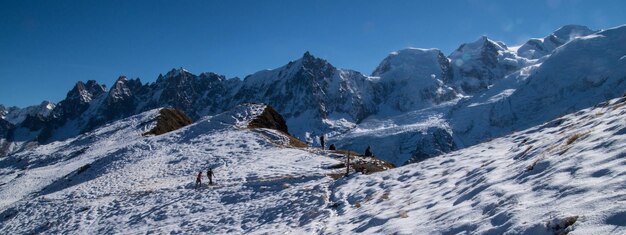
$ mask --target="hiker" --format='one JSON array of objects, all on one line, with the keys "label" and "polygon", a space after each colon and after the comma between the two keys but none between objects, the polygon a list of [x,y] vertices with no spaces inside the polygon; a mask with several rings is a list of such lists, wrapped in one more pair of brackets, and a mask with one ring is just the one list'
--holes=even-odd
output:
[{"label": "hiker", "polygon": [[324,135],[323,133],[320,137],[320,141],[322,150],[326,149],[325,148],[325,142]]},{"label": "hiker", "polygon": [[206,173],[209,180],[209,185],[212,185],[213,184],[212,179],[214,175],[213,170],[212,172],[212,168],[210,168],[206,171],[208,172]]},{"label": "hiker", "polygon": [[348,151],[348,154],[346,158],[346,171],[345,176],[348,176],[350,171],[350,154]]},{"label": "hiker", "polygon": [[196,183],[196,188],[199,188],[197,187],[201,186],[201,184],[202,172],[200,171],[197,176]]},{"label": "hiker", "polygon": [[329,147],[329,150],[336,150],[336,148],[335,144],[331,144]]},{"label": "hiker", "polygon": [[373,154],[371,150],[371,146],[370,148],[369,144],[365,151],[364,156],[368,156],[369,157],[373,156]]}]

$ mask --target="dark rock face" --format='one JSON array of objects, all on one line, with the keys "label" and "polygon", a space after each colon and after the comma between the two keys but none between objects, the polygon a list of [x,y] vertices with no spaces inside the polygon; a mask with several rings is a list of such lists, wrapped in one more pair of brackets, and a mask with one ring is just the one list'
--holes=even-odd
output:
[{"label": "dark rock face", "polygon": [[12,130],[13,132],[14,127],[11,123],[3,119],[0,119],[0,157],[2,157],[6,155],[10,144],[11,136],[10,137]]},{"label": "dark rock face", "polygon": [[74,88],[68,92],[66,97],[63,101],[59,102],[58,106],[53,110],[53,116],[64,119],[64,120],[71,119],[77,117],[89,108],[89,104],[93,99],[98,97],[106,92],[104,86],[99,84],[93,80],[89,80],[86,84],[81,81],[77,82]]},{"label": "dark rock face", "polygon": [[125,76],[121,76],[115,83],[108,93],[106,100],[106,104],[103,108],[109,111],[115,111],[113,112],[105,112],[106,118],[110,120],[112,119],[129,116],[133,114],[137,105],[139,100],[137,96],[141,94],[142,88],[143,85],[139,79],[134,79],[128,80]]},{"label": "dark rock face", "polygon": [[266,128],[271,129],[278,130],[286,134],[289,134],[288,129],[286,122],[282,116],[274,109],[268,105],[260,115],[249,123],[248,128]]},{"label": "dark rock face", "polygon": [[417,147],[413,153],[411,158],[406,162],[403,165],[414,163],[433,157],[456,150],[457,148],[451,135],[446,130],[439,128],[430,128],[424,133],[422,138],[417,142]]},{"label": "dark rock face", "polygon": [[32,131],[40,130],[47,127],[47,122],[50,121],[46,118],[40,115],[39,115],[34,116],[30,115],[26,117],[26,118],[21,124],[20,122],[20,127],[24,127]]},{"label": "dark rock face", "polygon": [[203,73],[198,76],[191,74],[183,69],[169,71],[165,76],[160,76],[154,84],[150,85],[150,89],[154,93],[159,91],[160,95],[154,99],[148,99],[145,110],[161,107],[172,107],[183,111],[194,119],[196,119],[208,113],[217,113],[228,109],[235,106],[230,106],[225,103],[226,98],[229,92],[236,87],[239,81],[238,79],[231,79],[234,81],[226,81],[225,77],[214,73]]},{"label": "dark rock face", "polygon": [[289,145],[292,147],[301,148],[308,147],[307,144],[289,134],[288,129],[286,122],[282,116],[274,109],[271,106],[267,105],[261,114],[254,119],[248,124],[248,128],[265,128],[270,129],[277,130],[285,134],[289,139]]},{"label": "dark rock face", "polygon": [[0,104],[0,116],[3,117],[8,114],[8,110],[4,105]]},{"label": "dark rock face", "polygon": [[365,88],[367,93],[373,92],[365,76],[357,72],[351,71],[340,71],[325,60],[313,56],[307,52],[299,60],[293,61],[282,67],[271,71],[262,71],[246,77],[241,88],[236,93],[231,101],[230,106],[245,102],[250,102],[270,104],[287,119],[297,118],[307,112],[321,123],[321,119],[326,118],[333,113],[344,113],[349,115],[352,120],[358,121],[374,112],[374,106],[368,100],[364,100],[360,95],[352,92],[355,86]]},{"label": "dark rock face", "polygon": [[10,130],[14,128],[14,126],[10,123],[7,121],[3,119],[0,119],[0,138],[7,138]]},{"label": "dark rock face", "polygon": [[159,135],[173,131],[188,125],[192,123],[192,120],[186,115],[182,112],[175,109],[165,108],[160,110],[160,114],[157,118],[157,123],[155,127],[149,131],[142,135]]},{"label": "dark rock face", "polygon": [[[203,73],[199,77],[181,69],[174,69],[165,76],[160,76],[156,82],[151,84],[142,84],[139,79],[128,79],[121,75],[107,94],[103,85],[99,85],[95,81],[79,82],[74,87],[53,111],[51,117],[45,120],[38,120],[34,116],[21,125],[33,131],[42,130],[36,140],[43,143],[51,141],[55,131],[66,126],[67,121],[72,121],[75,134],[87,132],[111,121],[131,116],[154,108],[167,107],[178,109],[185,113],[190,113],[192,118],[197,118],[203,115],[217,113],[229,108],[224,102],[230,91],[238,86],[239,80],[225,81],[225,77],[212,73]],[[56,136],[54,140],[61,138],[68,138]]]}]

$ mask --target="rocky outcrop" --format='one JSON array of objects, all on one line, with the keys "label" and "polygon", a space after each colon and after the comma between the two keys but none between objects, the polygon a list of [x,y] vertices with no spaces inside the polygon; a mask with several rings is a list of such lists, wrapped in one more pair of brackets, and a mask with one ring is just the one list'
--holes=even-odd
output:
[{"label": "rocky outcrop", "polygon": [[277,130],[282,132],[286,134],[289,134],[288,128],[286,122],[282,116],[278,112],[268,105],[261,114],[251,121],[248,125],[249,128],[265,128]]},{"label": "rocky outcrop", "polygon": [[248,128],[265,128],[270,129],[277,130],[281,132],[289,138],[289,145],[293,147],[308,147],[308,145],[296,138],[289,134],[288,127],[284,119],[275,109],[268,105],[266,105],[262,113],[248,123]]},{"label": "rocky outcrop", "polygon": [[156,126],[149,131],[143,134],[144,136],[149,135],[159,135],[173,131],[188,125],[192,123],[192,120],[187,115],[180,111],[175,109],[168,108],[164,108],[159,111],[159,117],[157,115]]}]

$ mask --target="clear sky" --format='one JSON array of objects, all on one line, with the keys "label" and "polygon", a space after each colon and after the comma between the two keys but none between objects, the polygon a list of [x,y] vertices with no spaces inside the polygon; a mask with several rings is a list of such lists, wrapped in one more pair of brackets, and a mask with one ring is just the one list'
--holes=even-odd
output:
[{"label": "clear sky", "polygon": [[183,67],[195,74],[212,71],[230,77],[242,77],[263,69],[276,68],[300,57],[306,51],[327,60],[337,67],[353,69],[369,75],[389,52],[408,47],[438,48],[448,55],[462,43],[474,41],[482,35],[513,45],[522,43],[531,37],[544,37],[564,24],[582,24],[596,30],[626,24],[626,1],[544,0],[519,0],[399,1],[314,1],[273,1],[269,0],[249,1],[226,0],[222,1],[148,1],[130,0],[74,1],[0,0],[0,104],[23,106],[38,104],[44,100],[60,102],[77,81],[95,80],[110,87],[119,75],[138,77],[144,82],[153,82],[160,73],[164,74],[172,68]]}]

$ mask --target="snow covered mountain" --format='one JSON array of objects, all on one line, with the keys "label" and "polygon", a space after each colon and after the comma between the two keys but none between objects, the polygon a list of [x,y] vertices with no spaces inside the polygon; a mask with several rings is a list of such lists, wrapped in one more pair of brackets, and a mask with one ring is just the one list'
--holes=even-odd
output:
[{"label": "snow covered mountain", "polygon": [[29,116],[36,116],[47,117],[51,114],[53,109],[55,108],[55,104],[49,101],[44,101],[39,105],[31,106],[21,109],[17,107],[11,107],[7,108],[0,104],[0,119],[3,119],[13,124],[18,124],[22,122]]},{"label": "snow covered mountain", "polygon": [[[573,234],[620,234],[626,232],[626,208],[623,204],[626,179],[624,164],[626,100],[624,96],[514,134],[396,169],[369,175],[357,173],[335,180],[328,175],[343,174],[344,169],[335,169],[342,159],[334,153],[313,148],[295,148],[290,146],[289,137],[274,129],[250,129],[250,124],[266,110],[267,106],[259,104],[245,104],[220,114],[201,118],[193,124],[158,136],[142,136],[156,125],[160,109],[151,110],[117,121],[76,137],[35,147],[0,160],[0,230],[3,234],[12,233],[202,233],[239,234],[294,233],[339,234],[352,233],[437,234],[479,233],[551,234],[569,232]],[[204,172],[209,168],[214,168],[216,185],[208,186],[203,174],[203,185],[195,189],[194,181],[198,172]]]},{"label": "snow covered mountain", "polygon": [[530,41],[517,49],[507,47],[504,43],[483,37],[474,42],[464,44],[447,57],[440,50],[410,48],[393,52],[380,63],[370,77],[355,71],[337,68],[328,62],[307,52],[300,58],[276,69],[260,71],[241,80],[237,78],[229,79],[214,73],[193,74],[183,69],[173,69],[152,83],[143,84],[139,79],[119,78],[110,90],[94,81],[79,82],[48,115],[38,115],[33,111],[19,113],[2,107],[3,117],[12,117],[14,127],[10,128],[5,135],[10,148],[5,148],[4,153],[21,151],[36,142],[41,143],[63,140],[95,129],[105,124],[149,110],[162,107],[171,107],[181,110],[195,120],[207,115],[214,115],[247,102],[269,103],[285,118],[292,134],[312,145],[318,145],[318,137],[323,134],[338,147],[360,152],[370,145],[376,156],[399,165],[420,160],[524,129],[620,95],[624,93],[624,44],[625,26],[595,32],[583,26],[568,25],[557,30],[537,44]]},{"label": "snow covered mountain", "polygon": [[[327,61],[307,53],[279,68],[261,71],[242,79],[229,79],[214,73],[193,74],[183,69],[173,69],[150,84],[120,76],[110,89],[94,81],[78,82],[57,105],[48,103],[23,109],[0,107],[0,233],[208,233],[231,234],[303,233],[324,234],[366,233],[371,234],[626,234],[626,173],[626,123],[626,26],[596,31],[573,25],[563,27],[541,40],[533,39],[517,49],[485,37],[463,45],[446,57],[440,50],[408,48],[389,54],[369,77],[355,71],[336,68]],[[353,172],[374,172],[367,168],[376,165],[376,171],[390,169],[390,165],[369,157],[355,157],[368,147],[376,157],[403,167],[367,175]],[[334,144],[340,151],[322,150],[302,143],[318,146],[317,137],[326,135],[326,145]],[[206,169],[214,168],[216,185],[206,185]],[[352,155],[352,173],[345,177],[346,154]],[[193,181],[202,172],[203,185],[196,189]]]},{"label": "snow covered mountain", "polygon": [[381,62],[371,76],[381,77],[378,82],[382,87],[383,91],[381,95],[382,102],[379,109],[384,113],[396,111],[395,113],[415,110],[432,106],[456,98],[456,93],[452,88],[444,85],[452,79],[451,68],[449,61],[442,52],[436,49],[427,49],[409,48],[392,53]]},{"label": "snow covered mountain", "polygon": [[626,38],[626,26],[605,30],[583,37],[577,38],[561,46],[542,63],[538,65],[534,65],[511,74],[482,95],[473,97],[462,102],[449,114],[450,123],[458,137],[464,145],[470,145],[478,143],[482,140],[500,136],[515,130],[524,129],[555,118],[593,105],[608,99],[621,96],[626,92],[626,46],[623,42]]},{"label": "snow covered mountain", "polygon": [[540,39],[531,39],[521,46],[516,52],[521,56],[530,59],[538,59],[547,55],[551,54],[555,49],[572,40],[576,38],[586,36],[591,34],[597,32],[597,31],[592,30],[585,26],[577,25],[567,25],[558,29],[550,35],[544,38]]},{"label": "snow covered mountain", "polygon": [[528,63],[526,59],[518,57],[513,51],[509,50],[505,44],[501,42],[496,42],[484,36],[474,42],[463,44],[449,56],[455,80],[454,85],[467,94],[474,94],[486,90],[498,80],[511,73],[523,67]]},{"label": "snow covered mountain", "polygon": [[288,124],[292,129],[295,135],[304,139],[311,141],[321,134],[331,132],[344,132],[353,127],[355,123],[375,112],[380,90],[374,80],[355,71],[338,69],[325,60],[315,57],[307,51],[301,58],[277,69],[260,71],[245,78],[242,86],[235,95],[230,106],[243,102],[258,102],[270,104],[287,119]]},{"label": "snow covered mountain", "polygon": [[[391,116],[378,113],[365,119],[348,132],[330,138],[331,142],[336,141],[339,147],[361,151],[370,145],[377,156],[398,165],[414,162],[460,148],[471,146],[488,140],[537,125],[555,118],[593,105],[608,99],[618,97],[626,92],[626,58],[626,44],[622,43],[626,38],[626,25],[579,37],[574,37],[540,60],[528,60],[517,55],[503,44],[484,37],[473,43],[463,45],[450,56],[453,74],[446,86],[454,88],[462,97],[428,107]],[[578,28],[569,26],[560,29],[553,35],[561,35],[564,28]]]}]

